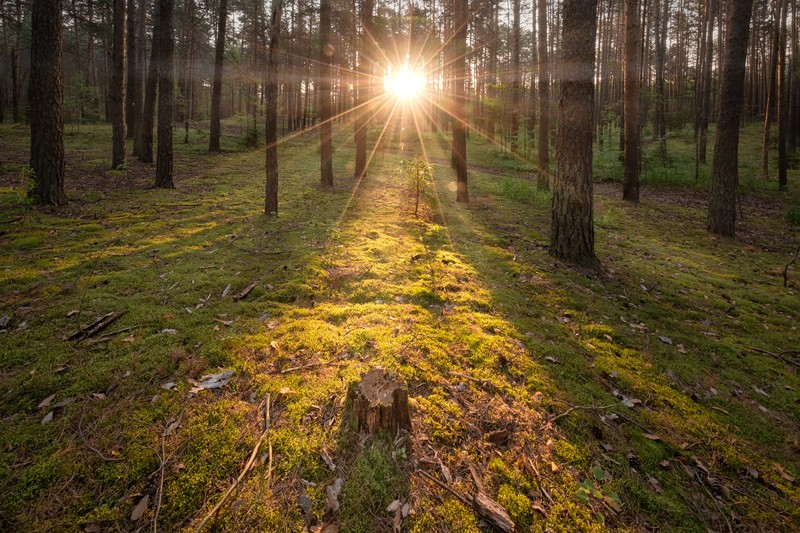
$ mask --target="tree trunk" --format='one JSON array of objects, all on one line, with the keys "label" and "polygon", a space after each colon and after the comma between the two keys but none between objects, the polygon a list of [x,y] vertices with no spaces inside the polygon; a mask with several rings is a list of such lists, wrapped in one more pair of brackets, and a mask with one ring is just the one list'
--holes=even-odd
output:
[{"label": "tree trunk", "polygon": [[561,95],[559,103],[559,121],[557,141],[557,166],[552,204],[552,219],[550,241],[550,253],[558,258],[569,261],[587,263],[595,263],[593,215],[592,180],[592,123],[594,100],[593,76],[595,56],[595,39],[597,20],[597,0],[563,0],[563,23],[561,79]]},{"label": "tree trunk", "polygon": [[454,97],[453,102],[453,110],[452,133],[453,138],[452,153],[456,176],[456,202],[469,202],[467,182],[466,142],[465,89],[465,76],[466,70],[465,66],[467,23],[467,0],[453,0],[454,23],[453,28],[454,32],[453,39],[453,71],[454,75],[453,84]]},{"label": "tree trunk", "polygon": [[520,107],[520,82],[521,74],[520,70],[521,66],[520,57],[521,40],[520,31],[520,13],[521,9],[520,0],[513,0],[513,18],[512,41],[511,105],[511,119],[510,126],[511,152],[518,152],[519,121]]},{"label": "tree trunk", "polygon": [[786,76],[788,71],[786,61],[787,22],[788,2],[784,0],[779,18],[780,33],[779,42],[777,93],[778,97],[777,106],[778,136],[778,184],[779,190],[786,190],[787,186],[787,170],[788,166],[787,153],[787,137],[786,132],[788,124],[788,83]]},{"label": "tree trunk", "polygon": [[544,189],[549,189],[549,148],[550,82],[548,52],[547,25],[547,0],[538,0],[538,52],[539,120],[538,167],[537,188]]},{"label": "tree trunk", "polygon": [[654,137],[659,140],[660,146],[662,153],[666,153],[666,99],[664,74],[665,64],[666,40],[666,30],[669,13],[669,0],[660,0],[661,4],[656,11],[655,28],[656,47],[655,52],[655,82],[656,98],[654,122]]},{"label": "tree trunk", "polygon": [[640,171],[639,87],[639,77],[640,73],[639,62],[641,44],[640,39],[639,0],[625,0],[624,10],[625,26],[625,40],[624,51],[625,55],[624,80],[624,112],[625,116],[624,131],[625,142],[624,159],[624,169],[623,200],[639,203]]},{"label": "tree trunk", "polygon": [[[771,139],[771,125],[774,118],[774,114],[777,109],[776,103],[777,75],[780,38],[779,20],[775,20],[775,27],[773,32],[772,49],[770,57],[770,72],[769,83],[765,113],[762,148],[761,161],[761,170],[760,174],[763,179],[768,179],[769,175],[769,147]],[[776,17],[781,16],[783,3],[787,0],[778,0],[779,4],[777,4],[775,9]]]},{"label": "tree trunk", "polygon": [[62,5],[60,0],[33,0],[32,9],[30,101],[31,107],[30,127],[31,133],[30,165],[35,181],[35,188],[30,192],[37,205],[65,205],[67,200],[64,190],[65,161],[64,157],[63,128],[62,41]]},{"label": "tree trunk", "polygon": [[320,0],[320,25],[319,29],[320,49],[319,83],[320,155],[321,172],[320,179],[323,186],[330,187],[334,186],[332,163],[331,87],[331,59],[335,49],[330,42],[331,11],[330,0]]},{"label": "tree trunk", "polygon": [[218,25],[216,41],[215,54],[214,75],[212,87],[210,132],[209,151],[214,152],[220,152],[221,118],[221,102],[222,84],[225,44],[225,39],[227,16],[227,0],[220,0],[218,19]]},{"label": "tree trunk", "polygon": [[712,84],[713,40],[715,4],[714,0],[709,0],[705,52],[705,58],[702,76],[703,80],[701,84],[699,127],[698,128],[698,151],[697,158],[698,164],[706,164],[707,160],[707,139],[710,115]]},{"label": "tree trunk", "polygon": [[138,159],[141,163],[153,163],[153,130],[156,98],[159,74],[160,52],[158,43],[162,25],[160,11],[161,1],[155,3],[155,7],[151,52],[145,87],[144,102],[139,134],[140,138]]},{"label": "tree trunk", "polygon": [[736,206],[736,190],[738,183],[738,150],[740,121],[743,102],[745,64],[752,4],[753,0],[739,0],[732,3],[732,8],[729,13],[724,61],[721,74],[717,124],[712,166],[712,176],[709,199],[707,229],[712,233],[732,238],[735,234]]},{"label": "tree trunk", "polygon": [[356,151],[355,158],[355,177],[360,178],[366,176],[367,166],[367,157],[366,153],[368,120],[370,91],[371,60],[369,51],[372,47],[372,16],[374,9],[374,0],[363,0],[361,4],[361,29],[358,56],[358,83],[356,107],[356,117],[354,122]]},{"label": "tree trunk", "polygon": [[113,38],[112,61],[112,72],[110,94],[110,106],[112,130],[112,169],[116,169],[125,164],[125,73],[126,51],[126,9],[125,0],[113,0]]},{"label": "tree trunk", "polygon": [[278,169],[277,146],[277,104],[278,88],[277,71],[278,65],[277,58],[279,37],[281,29],[281,20],[283,8],[283,0],[273,0],[271,18],[271,27],[267,61],[265,107],[265,126],[266,158],[265,215],[278,215]]},{"label": "tree trunk", "polygon": [[127,127],[126,136],[128,138],[133,139],[136,131],[136,124],[139,111],[139,89],[137,55],[136,24],[136,0],[127,0],[127,43],[126,59],[127,69],[125,109],[125,118]]},{"label": "tree trunk", "polygon": [[[141,152],[143,121],[144,99],[144,87],[146,66],[146,31],[147,9],[147,0],[139,0],[137,18],[137,38],[136,36],[137,48],[135,83],[135,113],[135,117],[128,117],[135,125],[132,155],[140,159]],[[129,68],[132,68],[132,63],[129,63]]]},{"label": "tree trunk", "polygon": [[376,368],[366,374],[356,388],[352,391],[353,399],[353,408],[355,412],[358,424],[358,430],[370,434],[385,432],[391,437],[395,437],[399,431],[411,431],[411,423],[407,388],[400,383],[389,378],[383,369]]},{"label": "tree trunk", "polygon": [[156,187],[174,189],[173,178],[173,127],[172,123],[174,94],[173,79],[174,46],[173,33],[173,14],[174,0],[159,0],[160,7],[159,14],[161,25],[159,33],[158,76],[158,142],[156,168]]}]

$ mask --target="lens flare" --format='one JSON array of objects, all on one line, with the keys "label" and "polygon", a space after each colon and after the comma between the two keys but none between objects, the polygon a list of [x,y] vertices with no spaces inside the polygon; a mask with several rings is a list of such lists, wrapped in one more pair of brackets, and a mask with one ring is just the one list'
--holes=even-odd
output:
[{"label": "lens flare", "polygon": [[384,82],[386,92],[392,94],[398,98],[404,100],[409,100],[419,95],[422,91],[425,85],[425,78],[423,73],[418,71],[413,71],[406,66],[402,69],[389,75]]}]

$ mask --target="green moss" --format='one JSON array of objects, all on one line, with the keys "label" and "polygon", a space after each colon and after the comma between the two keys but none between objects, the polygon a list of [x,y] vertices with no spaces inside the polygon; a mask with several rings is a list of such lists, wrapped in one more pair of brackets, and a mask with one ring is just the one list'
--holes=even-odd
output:
[{"label": "green moss", "polygon": [[554,442],[554,452],[558,457],[567,463],[577,466],[584,465],[588,459],[586,452],[581,450],[579,447],[566,440],[558,440]]},{"label": "green moss", "polygon": [[516,525],[519,531],[523,531],[531,525],[532,515],[531,501],[526,495],[521,493],[513,487],[504,483],[499,489],[497,498],[499,503],[508,511],[509,515]]}]

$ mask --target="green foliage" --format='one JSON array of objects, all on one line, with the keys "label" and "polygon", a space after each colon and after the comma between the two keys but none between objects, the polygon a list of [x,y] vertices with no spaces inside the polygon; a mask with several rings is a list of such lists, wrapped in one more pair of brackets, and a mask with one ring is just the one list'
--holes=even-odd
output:
[{"label": "green foliage", "polygon": [[786,219],[791,225],[796,226],[800,226],[800,205],[791,205],[786,212]]},{"label": "green foliage", "polygon": [[433,170],[433,166],[420,155],[415,155],[409,160],[402,162],[400,172],[405,178],[414,196],[414,215],[418,216],[419,203],[422,195],[424,195],[432,183]]},{"label": "green foliage", "polygon": [[[576,498],[581,502],[587,504],[592,500],[602,503],[618,512],[621,510],[619,495],[610,488],[611,475],[598,466],[595,466],[592,470],[592,475],[579,483],[576,493]],[[598,523],[605,524],[605,517],[602,512],[596,512],[595,517]]]}]

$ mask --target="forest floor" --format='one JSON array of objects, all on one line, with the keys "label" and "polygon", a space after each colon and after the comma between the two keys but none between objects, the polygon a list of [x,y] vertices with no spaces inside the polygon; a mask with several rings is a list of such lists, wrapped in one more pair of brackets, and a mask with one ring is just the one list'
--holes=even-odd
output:
[{"label": "forest floor", "polygon": [[[108,127],[67,127],[69,207],[33,210],[24,200],[28,129],[0,127],[0,317],[5,317],[0,342],[0,531],[195,530],[245,469],[250,471],[212,520],[223,531],[458,531],[487,530],[486,519],[469,507],[468,500],[482,490],[507,511],[519,531],[788,531],[800,529],[800,272],[795,265],[784,272],[800,241],[788,219],[800,203],[799,173],[791,172],[789,193],[778,193],[747,175],[756,166],[755,130],[744,138],[742,215],[736,241],[713,238],[705,230],[705,189],[687,177],[684,139],[670,138],[672,159],[650,173],[684,176],[644,186],[640,206],[625,204],[618,182],[597,183],[595,209],[598,268],[590,270],[563,265],[547,254],[550,195],[536,190],[529,166],[473,137],[470,142],[470,204],[456,205],[445,135],[426,133],[424,146],[387,140],[374,152],[366,179],[351,179],[353,147],[346,124],[337,124],[334,163],[337,184],[334,190],[319,188],[316,136],[297,136],[280,144],[281,216],[267,219],[263,214],[263,150],[246,151],[228,137],[221,155],[206,154],[207,136],[193,129],[189,144],[176,143],[176,191],[152,189],[153,168],[130,160],[128,170],[108,171],[110,135]],[[408,385],[412,428],[410,435],[365,437],[356,432],[348,392],[365,372],[381,366]],[[398,171],[401,158],[424,153],[434,164],[434,180],[415,218],[410,187]],[[69,337],[101,316],[124,313],[104,330],[81,341]],[[607,178],[616,155],[601,151],[596,164],[599,178]]]}]

